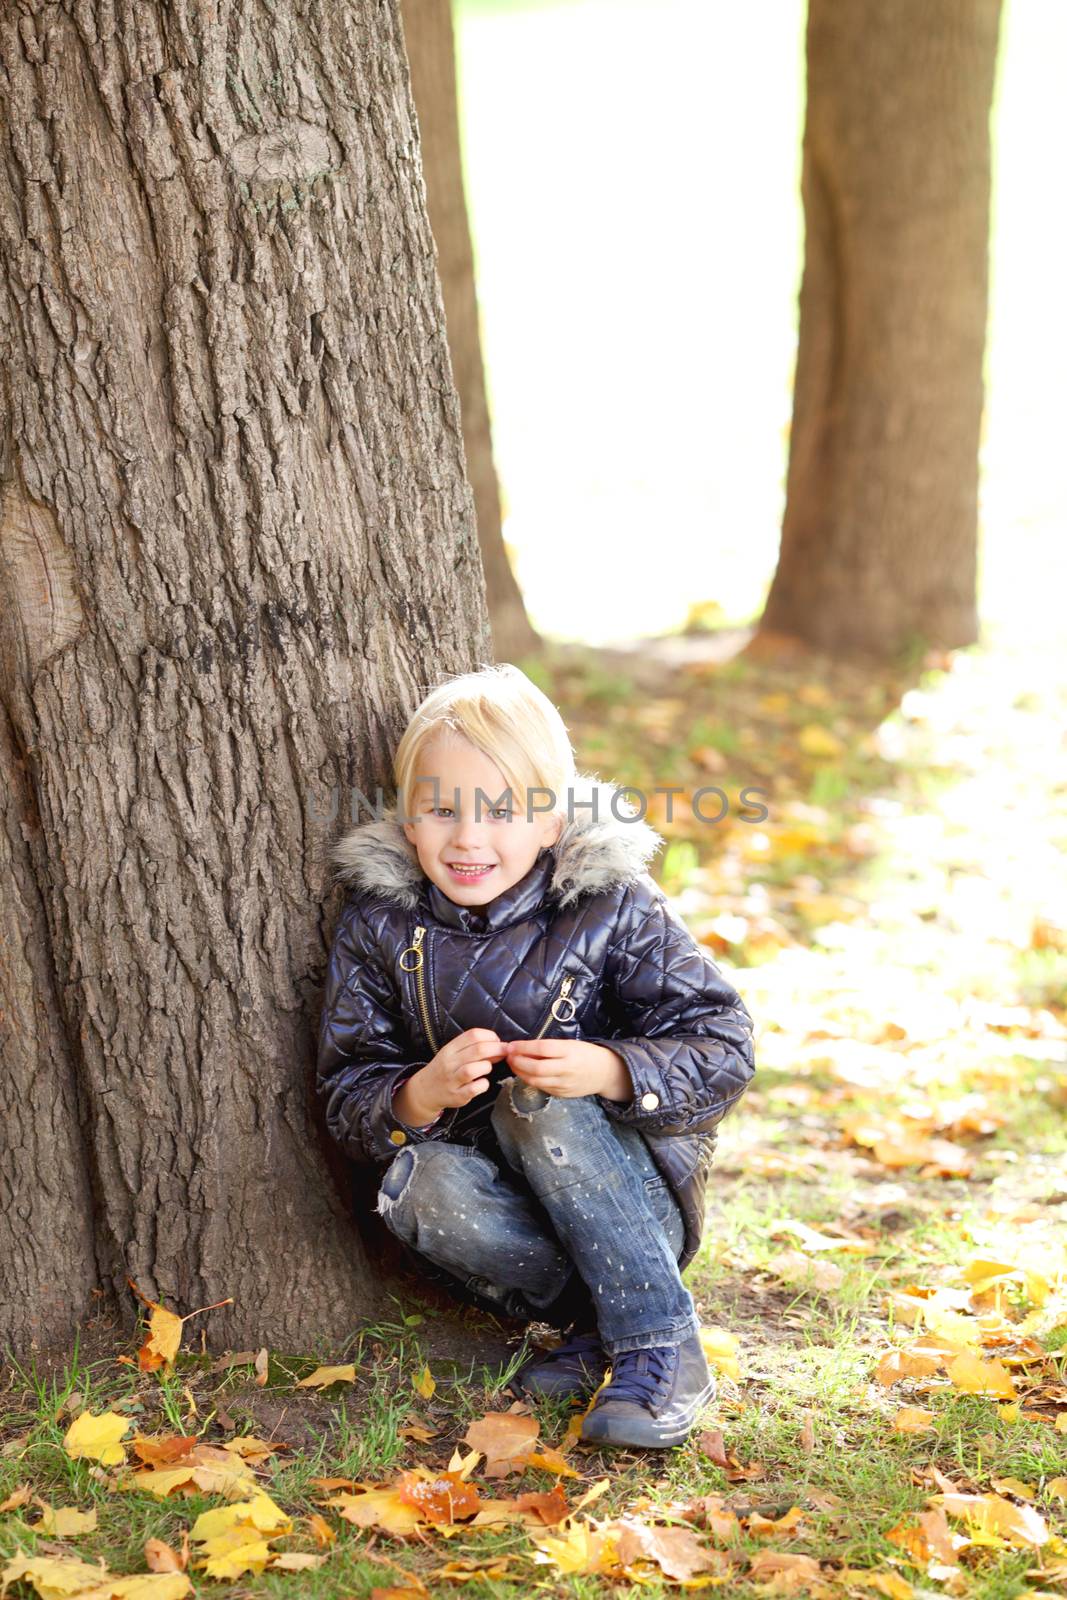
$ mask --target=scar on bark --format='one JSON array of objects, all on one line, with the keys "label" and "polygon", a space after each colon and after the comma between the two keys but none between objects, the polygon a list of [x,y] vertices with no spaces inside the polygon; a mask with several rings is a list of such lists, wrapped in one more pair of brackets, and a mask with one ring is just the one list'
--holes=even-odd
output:
[{"label": "scar on bark", "polygon": [[84,630],[84,612],[78,592],[73,559],[62,538],[55,512],[50,506],[31,498],[17,473],[0,491],[0,616],[0,688],[12,688],[20,681],[28,688],[41,665],[76,640]]}]

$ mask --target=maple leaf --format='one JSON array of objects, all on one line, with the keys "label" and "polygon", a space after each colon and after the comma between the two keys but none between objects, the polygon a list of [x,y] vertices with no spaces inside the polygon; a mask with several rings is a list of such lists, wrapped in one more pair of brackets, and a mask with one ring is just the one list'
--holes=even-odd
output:
[{"label": "maple leaf", "polygon": [[64,1596],[73,1595],[99,1582],[108,1575],[105,1566],[95,1566],[75,1558],[39,1557],[28,1558],[19,1556],[8,1562],[0,1576],[5,1591],[12,1582],[25,1581],[32,1583],[43,1600],[60,1600]]},{"label": "maple leaf", "polygon": [[395,1488],[369,1488],[358,1494],[342,1493],[329,1499],[325,1504],[339,1509],[340,1516],[359,1528],[377,1528],[386,1533],[402,1536],[414,1533],[422,1520],[417,1509],[401,1501]]},{"label": "maple leaf", "polygon": [[424,1399],[429,1400],[436,1391],[436,1383],[431,1373],[428,1365],[424,1365],[422,1369],[412,1377],[412,1385],[416,1392]]},{"label": "maple leaf", "polygon": [[888,1387],[904,1378],[925,1377],[938,1372],[943,1364],[941,1357],[911,1349],[893,1349],[882,1356],[874,1373],[875,1382]]},{"label": "maple leaf", "polygon": [[413,1471],[401,1473],[396,1486],[397,1495],[401,1502],[416,1509],[422,1518],[432,1523],[447,1525],[474,1515],[480,1505],[480,1497],[476,1488],[455,1472],[445,1472],[435,1476]]},{"label": "maple leaf", "polygon": [[935,1414],[923,1408],[905,1406],[898,1410],[893,1417],[891,1424],[893,1431],[909,1434],[927,1432],[932,1428]]},{"label": "maple leaf", "polygon": [[875,1589],[887,1596],[889,1600],[910,1600],[914,1593],[914,1586],[899,1574],[873,1571],[865,1569],[844,1568],[834,1574],[835,1580],[843,1584],[851,1584]]},{"label": "maple leaf", "polygon": [[51,1534],[61,1538],[74,1537],[85,1532],[94,1531],[97,1526],[97,1512],[95,1506],[85,1513],[73,1507],[54,1507],[37,1498],[37,1503],[42,1509],[42,1514],[39,1520],[32,1525],[35,1532]]},{"label": "maple leaf", "polygon": [[105,1465],[115,1465],[126,1462],[125,1450],[119,1442],[131,1426],[132,1419],[112,1411],[94,1415],[85,1410],[71,1425],[64,1436],[63,1443],[66,1453],[73,1459],[86,1458],[98,1461]]},{"label": "maple leaf", "polygon": [[997,1495],[971,1495],[946,1493],[932,1498],[942,1505],[945,1513],[964,1519],[973,1531],[981,1534],[983,1543],[1001,1541],[1012,1547],[1038,1547],[1048,1542],[1050,1535],[1046,1522],[1032,1506],[1017,1505]]},{"label": "maple leaf", "polygon": [[562,1572],[571,1575],[602,1574],[612,1572],[620,1565],[614,1540],[608,1532],[596,1529],[587,1521],[574,1520],[561,1536],[530,1534],[535,1547],[534,1563],[554,1565]]},{"label": "maple leaf", "polygon": [[183,1436],[179,1435],[145,1436],[137,1433],[131,1442],[134,1452],[140,1460],[153,1465],[173,1464],[187,1457],[196,1446],[198,1441],[198,1435]]},{"label": "maple leaf", "polygon": [[822,1580],[820,1563],[811,1557],[803,1554],[767,1550],[756,1552],[750,1559],[748,1574],[751,1578],[773,1580],[775,1588],[786,1589],[795,1588],[817,1595],[829,1593],[829,1587]]},{"label": "maple leaf", "polygon": [[190,1532],[190,1540],[197,1542],[214,1537],[222,1531],[246,1522],[259,1531],[268,1532],[292,1532],[292,1520],[271,1498],[265,1491],[258,1490],[250,1499],[203,1512],[197,1518]]},{"label": "maple leaf", "polygon": [[539,1433],[539,1424],[533,1416],[503,1412],[488,1414],[470,1424],[462,1440],[485,1456],[484,1475],[488,1478],[502,1477],[523,1466]]},{"label": "maple leaf", "polygon": [[149,1336],[138,1352],[138,1365],[142,1371],[154,1371],[164,1364],[168,1369],[172,1368],[179,1349],[184,1321],[203,1312],[233,1303],[232,1297],[190,1313],[182,1317],[144,1296],[134,1281],[127,1277],[127,1283],[143,1304],[150,1308],[151,1314],[148,1320]]},{"label": "maple leaf", "polygon": [[836,1263],[811,1257],[798,1250],[788,1250],[775,1255],[766,1262],[764,1270],[772,1273],[786,1283],[800,1282],[807,1279],[809,1272],[816,1288],[824,1292],[840,1287],[844,1279],[844,1270]]},{"label": "maple leaf", "polygon": [[1000,1361],[995,1359],[987,1362],[974,1355],[965,1353],[958,1356],[948,1365],[947,1374],[952,1384],[965,1392],[977,1394],[991,1394],[1009,1400],[1017,1395],[1012,1378]]},{"label": "maple leaf", "polygon": [[702,1545],[696,1534],[689,1528],[650,1525],[639,1518],[626,1516],[611,1525],[619,1561],[626,1567],[639,1560],[654,1562],[666,1576],[679,1581],[689,1580],[701,1573],[729,1571],[729,1562],[724,1553]]},{"label": "maple leaf", "polygon": [[146,1564],[152,1572],[165,1572],[186,1571],[189,1559],[189,1543],[187,1530],[183,1530],[181,1551],[176,1551],[164,1541],[158,1538],[149,1538],[144,1545]]},{"label": "maple leaf", "polygon": [[244,1522],[222,1530],[203,1542],[200,1557],[193,1565],[215,1579],[234,1579],[246,1572],[261,1573],[269,1563],[272,1553],[267,1535],[250,1523]]}]

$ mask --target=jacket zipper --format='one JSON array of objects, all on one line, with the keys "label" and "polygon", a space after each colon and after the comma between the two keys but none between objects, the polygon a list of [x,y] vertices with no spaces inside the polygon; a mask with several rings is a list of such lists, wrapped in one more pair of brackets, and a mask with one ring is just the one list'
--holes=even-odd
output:
[{"label": "jacket zipper", "polygon": [[[401,970],[415,974],[417,996],[425,1033],[435,1054],[439,1049],[431,1022],[423,975],[425,960],[422,946],[426,931],[425,926],[415,926],[413,943],[402,952],[400,959]],[[538,1031],[533,1037],[542,1037],[552,1020],[570,1022],[576,1013],[576,1004],[569,997],[575,982],[574,975],[568,975],[563,980]],[[567,1015],[561,1016],[557,1008],[562,1003],[572,1008]],[[416,958],[411,965],[405,965],[405,959],[408,955]]]},{"label": "jacket zipper", "polygon": [[[534,1038],[543,1036],[551,1021],[570,1022],[576,1013],[576,1006],[574,1001],[569,998],[570,991],[573,987],[575,980],[574,976],[570,975],[564,978],[543,1022]],[[556,1008],[562,1002],[572,1008],[567,1016],[560,1016]]]},{"label": "jacket zipper", "polygon": [[[431,1023],[423,976],[424,956],[422,945],[426,930],[424,926],[415,926],[413,944],[403,951],[400,957],[401,970],[415,974],[417,996],[421,1012],[424,1030],[435,1055],[440,1051]],[[405,957],[412,955],[416,958],[412,966],[405,965]]]}]

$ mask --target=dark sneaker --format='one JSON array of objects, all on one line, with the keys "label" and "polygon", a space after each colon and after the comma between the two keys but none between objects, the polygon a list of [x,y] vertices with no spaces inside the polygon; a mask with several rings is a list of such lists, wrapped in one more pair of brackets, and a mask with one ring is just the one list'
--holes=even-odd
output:
[{"label": "dark sneaker", "polygon": [[593,1393],[601,1382],[610,1363],[596,1332],[573,1335],[553,1351],[540,1352],[518,1370],[506,1387],[518,1393],[535,1397],[546,1396],[554,1398],[583,1398]]},{"label": "dark sneaker", "polygon": [[611,1362],[613,1375],[582,1422],[580,1440],[604,1447],[663,1448],[683,1443],[706,1404],[716,1395],[716,1383],[709,1371],[699,1337],[694,1335],[679,1345],[648,1348],[620,1354]]}]

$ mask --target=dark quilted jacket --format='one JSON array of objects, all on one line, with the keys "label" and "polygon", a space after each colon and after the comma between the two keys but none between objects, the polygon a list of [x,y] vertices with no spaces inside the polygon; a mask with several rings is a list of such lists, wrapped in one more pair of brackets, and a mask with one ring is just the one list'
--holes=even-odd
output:
[{"label": "dark quilted jacket", "polygon": [[[425,1131],[400,1123],[391,1110],[395,1089],[452,1038],[471,1027],[493,1028],[503,1040],[541,1035],[578,1037],[609,1046],[624,1058],[635,1086],[632,1102],[600,1101],[608,1117],[639,1129],[681,1207],[686,1226],[683,1265],[695,1254],[703,1227],[705,1189],[719,1121],[744,1092],[754,1073],[751,1018],[739,995],[670,907],[646,868],[663,841],[643,820],[616,820],[610,805],[614,788],[585,775],[574,787],[574,820],[566,824],[556,845],[542,850],[527,875],[479,912],[455,904],[425,876],[393,810],[347,833],[334,848],[340,879],[350,886],[335,933],[328,967],[318,1046],[317,1079],[330,1132],[353,1159],[386,1165],[404,1143],[428,1140],[483,1142],[493,1091],[441,1117]],[[417,945],[425,956],[420,973],[416,955],[401,956]],[[494,1066],[494,1082],[507,1070],[503,1062]]]}]

